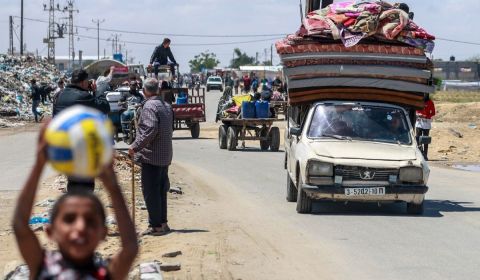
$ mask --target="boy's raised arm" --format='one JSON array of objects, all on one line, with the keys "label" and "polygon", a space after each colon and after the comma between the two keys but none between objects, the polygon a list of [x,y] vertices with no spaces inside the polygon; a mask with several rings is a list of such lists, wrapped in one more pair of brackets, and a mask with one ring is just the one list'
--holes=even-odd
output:
[{"label": "boy's raised arm", "polygon": [[113,169],[113,165],[111,163],[104,171],[100,177],[111,198],[113,207],[119,230],[122,246],[121,250],[113,257],[109,265],[109,271],[113,278],[114,279],[125,279],[135,259],[138,252],[138,245],[135,227],[130,216],[129,212],[117,181],[117,179]]}]

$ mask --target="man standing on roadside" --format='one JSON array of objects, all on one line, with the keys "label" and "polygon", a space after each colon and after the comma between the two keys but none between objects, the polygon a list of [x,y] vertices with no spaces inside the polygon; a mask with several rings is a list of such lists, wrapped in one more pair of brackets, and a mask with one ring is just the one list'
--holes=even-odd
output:
[{"label": "man standing on roadside", "polygon": [[[159,68],[160,66],[169,65],[171,70],[172,76],[175,76],[175,65],[178,65],[176,61],[170,48],[171,39],[165,38],[162,44],[162,45],[156,47],[151,57],[150,61],[150,65],[153,65],[154,68],[155,78],[158,79]],[[171,63],[167,62],[169,58]]]},{"label": "man standing on roadside", "polygon": [[[93,96],[89,91],[88,73],[84,70],[75,70],[72,74],[71,83],[64,88],[63,92],[58,95],[53,106],[53,118],[63,110],[75,105],[82,105],[96,109],[107,115],[110,111],[110,106],[104,95]],[[94,180],[88,179],[84,179],[68,177],[67,191],[70,192],[78,190],[83,190],[94,191],[95,185]]]},{"label": "man standing on roadside", "polygon": [[170,230],[167,221],[167,195],[170,185],[168,174],[168,170],[172,160],[173,151],[172,142],[172,137],[173,131],[172,127],[173,117],[171,106],[158,96],[159,84],[156,79],[150,78],[145,81],[143,90],[144,94],[147,99],[143,104],[137,130],[137,135],[135,141],[129,149],[129,155],[135,159],[135,161],[140,162],[142,167],[141,178],[143,193],[149,216],[149,228],[142,234],[157,236],[167,234]]},{"label": "man standing on roadside", "polygon": [[41,95],[41,91],[37,84],[35,79],[32,79],[31,82],[32,103],[32,112],[34,116],[35,120],[35,122],[39,123],[39,115],[40,115],[37,110],[37,109],[40,104],[42,96]]}]

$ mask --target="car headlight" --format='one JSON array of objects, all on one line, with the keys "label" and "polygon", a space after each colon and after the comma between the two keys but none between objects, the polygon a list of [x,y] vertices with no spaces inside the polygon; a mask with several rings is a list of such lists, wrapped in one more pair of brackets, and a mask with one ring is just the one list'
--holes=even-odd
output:
[{"label": "car headlight", "polygon": [[327,176],[332,177],[333,175],[333,164],[316,161],[310,161],[308,164],[308,175],[311,176]]},{"label": "car headlight", "polygon": [[399,176],[399,180],[402,182],[419,183],[423,182],[423,172],[422,168],[414,167],[405,167],[400,169]]}]

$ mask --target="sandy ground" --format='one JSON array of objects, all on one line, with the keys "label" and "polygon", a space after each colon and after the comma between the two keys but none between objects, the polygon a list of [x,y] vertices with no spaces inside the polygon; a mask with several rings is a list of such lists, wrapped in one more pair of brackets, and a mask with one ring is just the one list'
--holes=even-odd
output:
[{"label": "sandy ground", "polygon": [[[256,211],[253,205],[246,205],[240,198],[237,203],[225,198],[237,195],[220,191],[211,187],[212,182],[199,181],[191,167],[174,165],[170,169],[171,185],[182,189],[183,194],[169,194],[169,222],[173,230],[170,234],[160,237],[140,237],[141,250],[135,265],[146,262],[158,261],[162,263],[180,263],[182,267],[181,271],[163,273],[164,279],[268,279],[267,275],[275,275],[281,279],[288,279],[287,275],[293,273],[288,267],[288,263],[271,243],[275,241],[270,237],[276,233],[274,221],[266,221],[260,225],[255,225],[252,218]],[[16,192],[2,192],[0,202],[0,243],[5,245],[0,246],[0,273],[6,274],[22,263],[9,225],[15,201]],[[115,165],[120,179],[123,193],[131,209],[132,204],[131,171],[129,164],[124,158]],[[62,194],[64,183],[61,176],[43,183],[37,196],[37,203],[47,198],[55,198]],[[136,184],[136,221],[137,231],[141,232],[147,228],[147,214],[144,208],[137,167],[135,176]],[[109,235],[98,251],[101,255],[107,258],[115,253],[121,242],[115,225],[109,225]],[[106,207],[109,216],[113,216],[108,198],[101,185],[97,184],[96,192]],[[43,246],[54,250],[54,246],[46,237],[45,233],[41,231],[37,233]],[[265,236],[257,236],[252,228],[257,226],[268,229],[269,234]],[[172,258],[162,258],[163,253],[182,251],[182,255]],[[36,206],[33,214],[42,214],[48,212],[48,208]],[[223,183],[213,173],[210,177],[217,187]],[[281,237],[282,242],[286,244],[285,235],[277,234],[277,239]],[[234,278],[233,275],[242,275],[243,278]],[[247,272],[243,267],[251,267]],[[139,270],[135,267],[133,274]],[[132,275],[134,279],[139,276]]]},{"label": "sandy ground", "polygon": [[433,127],[431,131],[432,141],[429,152],[429,159],[433,161],[449,165],[456,163],[480,163],[480,141],[478,141],[480,134],[480,103],[476,103],[441,103],[436,105],[437,115],[434,120]]}]

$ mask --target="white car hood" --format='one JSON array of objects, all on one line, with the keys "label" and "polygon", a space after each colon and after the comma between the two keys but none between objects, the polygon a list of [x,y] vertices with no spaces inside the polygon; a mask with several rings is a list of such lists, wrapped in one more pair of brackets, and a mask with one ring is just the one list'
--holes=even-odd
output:
[{"label": "white car hood", "polygon": [[373,142],[339,141],[313,141],[309,143],[309,145],[316,155],[326,157],[338,159],[355,159],[378,160],[395,161],[416,160],[415,148],[411,146],[403,146],[399,145]]}]

